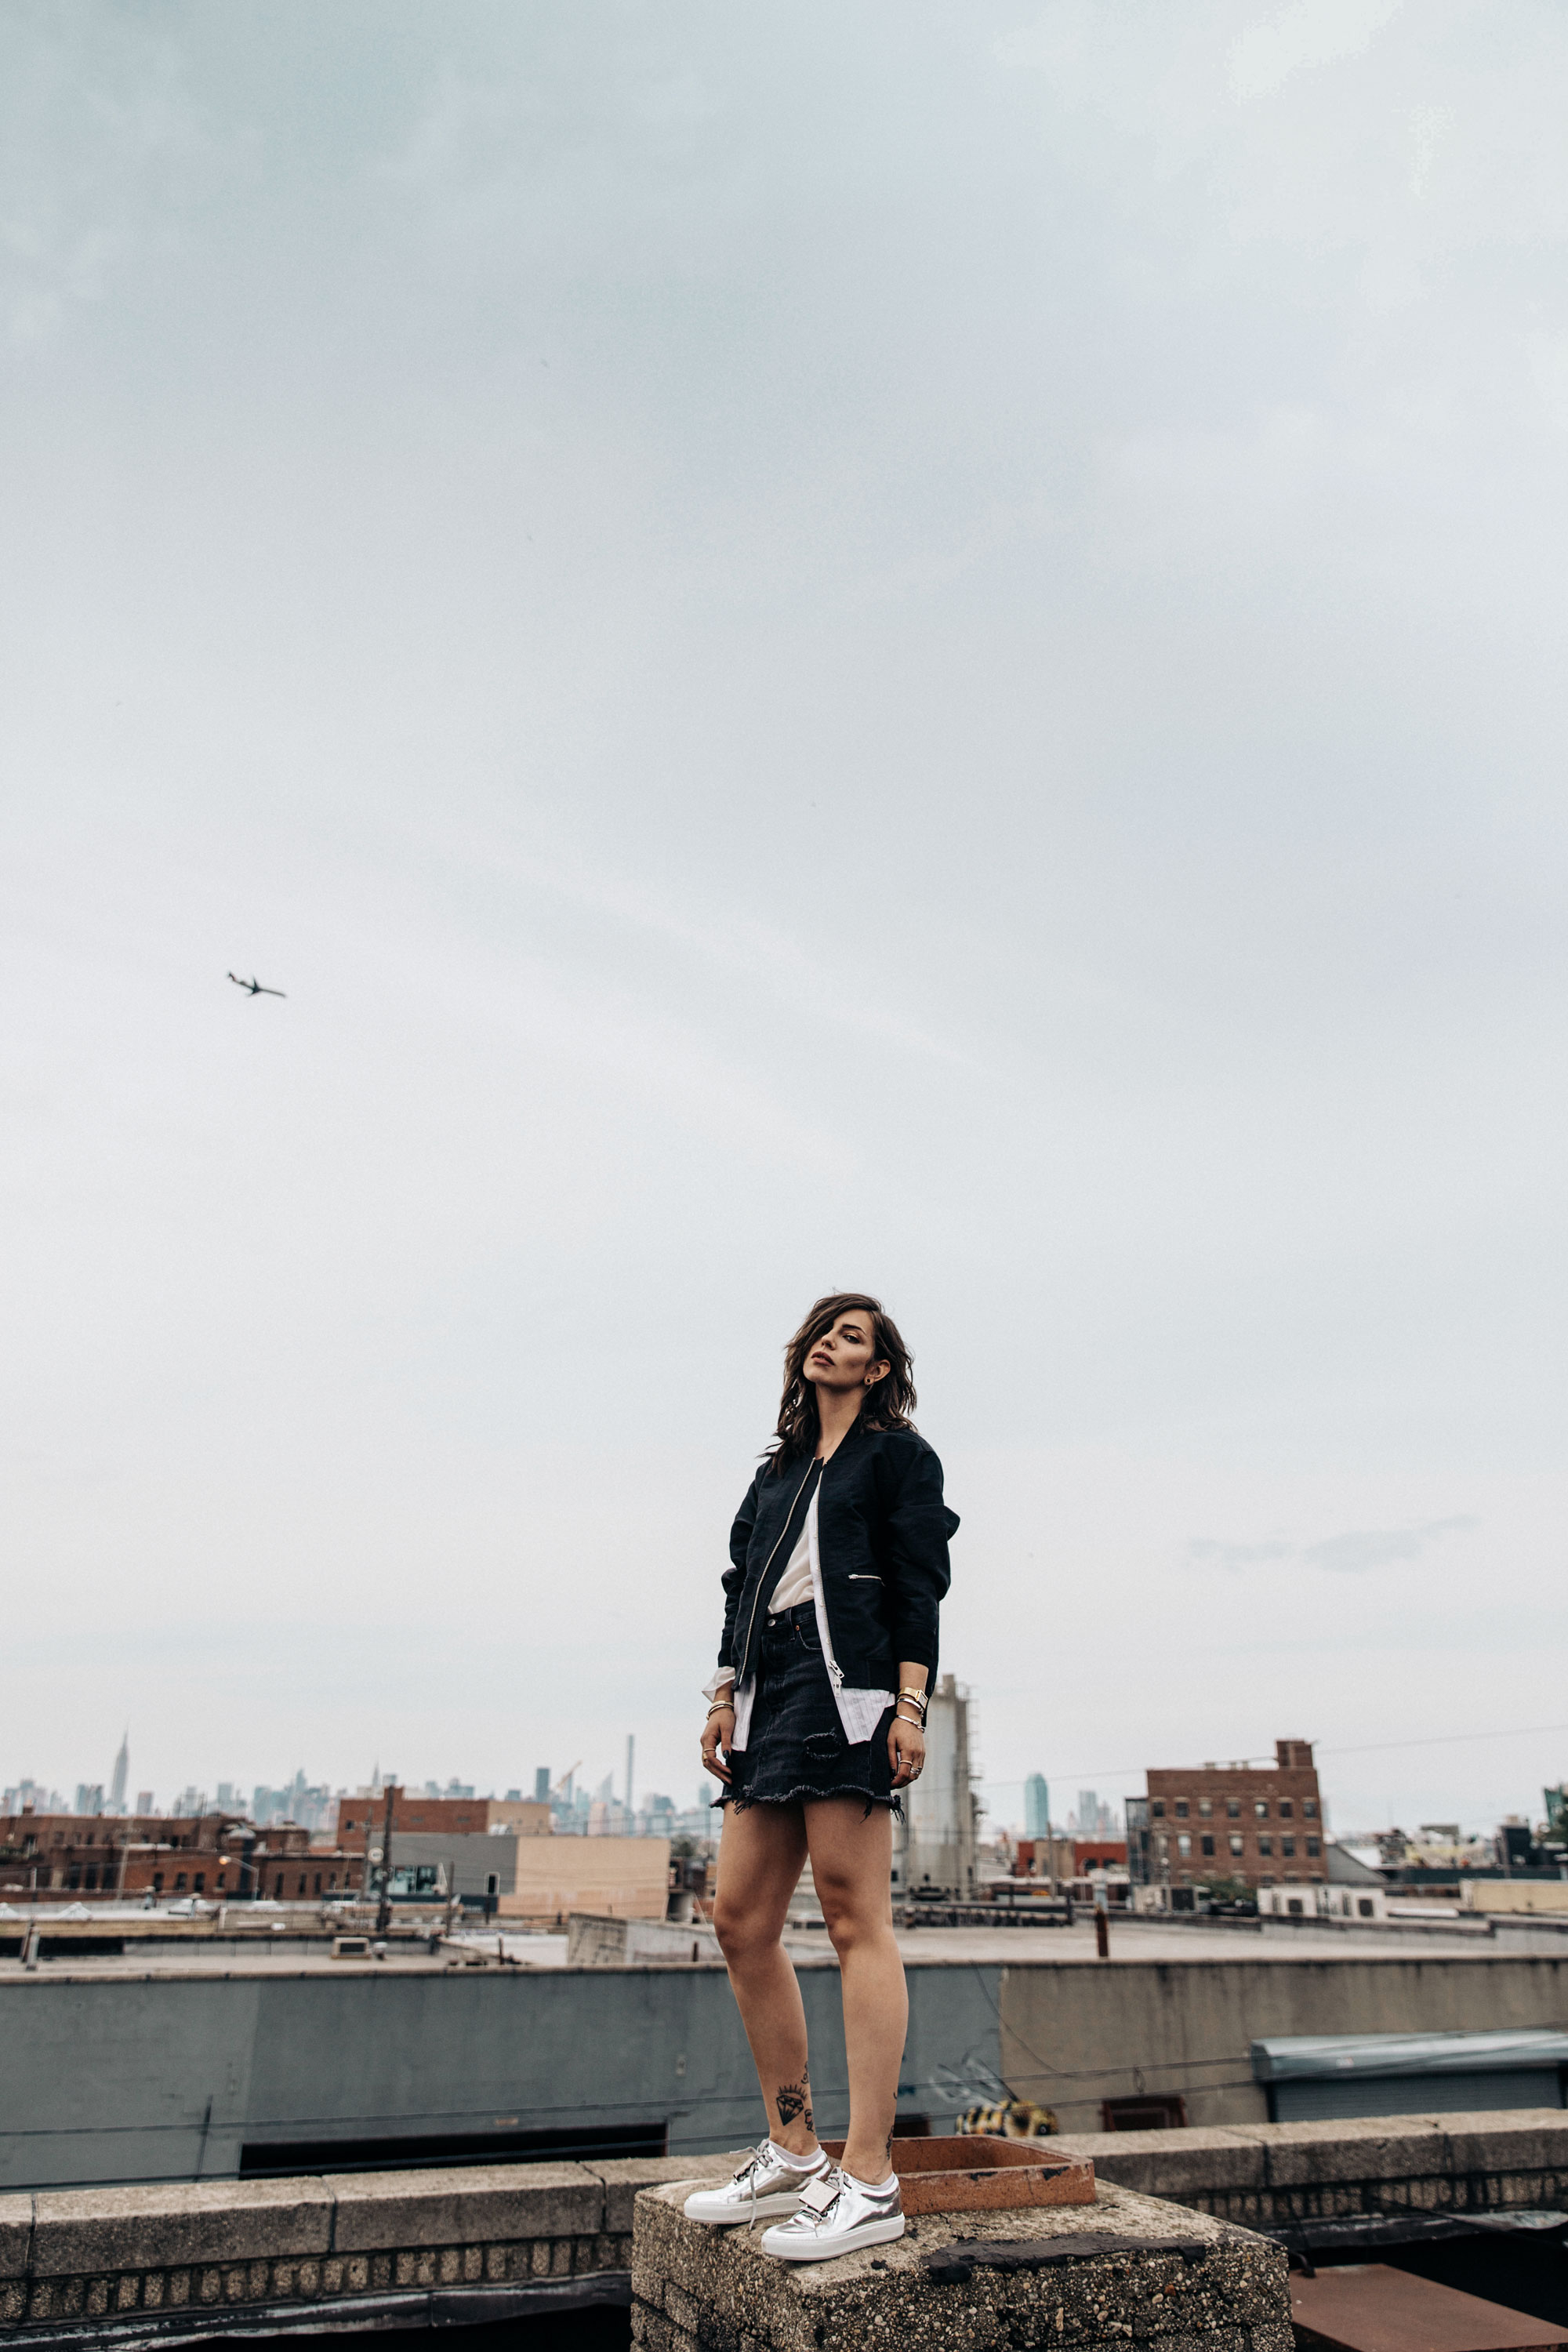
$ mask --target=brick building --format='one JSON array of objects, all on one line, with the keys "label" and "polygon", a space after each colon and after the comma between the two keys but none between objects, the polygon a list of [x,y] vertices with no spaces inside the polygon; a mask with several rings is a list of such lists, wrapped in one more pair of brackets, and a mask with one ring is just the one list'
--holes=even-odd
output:
[{"label": "brick building", "polygon": [[357,1890],[363,1876],[363,1856],[310,1850],[309,1831],[291,1824],[274,1824],[260,1832],[242,1817],[216,1811],[197,1817],[147,1815],[117,1818],[25,1812],[0,1818],[0,1900],[65,1904],[90,1897],[142,1901],[192,1896],[208,1900],[241,1900],[259,1895],[291,1902]]},{"label": "brick building", "polygon": [[1310,1742],[1279,1740],[1273,1766],[1205,1764],[1197,1768],[1149,1770],[1145,1803],[1129,1805],[1129,1828],[1141,1850],[1133,1875],[1152,1884],[1183,1888],[1225,1879],[1257,1887],[1325,1882],[1327,1876],[1320,1788]]},{"label": "brick building", "polygon": [[367,1842],[377,1844],[385,1824],[388,1795],[392,1800],[392,1832],[458,1835],[484,1834],[490,1828],[491,1801],[484,1798],[469,1799],[432,1798],[395,1786],[368,1796],[346,1797],[340,1801],[337,1826],[337,1842],[344,1851],[364,1854]]}]

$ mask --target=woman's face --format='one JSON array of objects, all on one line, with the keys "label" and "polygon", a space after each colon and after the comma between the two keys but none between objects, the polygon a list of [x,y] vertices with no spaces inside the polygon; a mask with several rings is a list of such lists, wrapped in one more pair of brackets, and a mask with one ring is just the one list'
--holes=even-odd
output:
[{"label": "woman's face", "polygon": [[859,1310],[847,1310],[838,1316],[829,1331],[809,1347],[802,1373],[805,1381],[823,1389],[836,1391],[859,1390],[868,1380],[879,1380],[886,1376],[889,1364],[875,1356],[873,1318]]}]

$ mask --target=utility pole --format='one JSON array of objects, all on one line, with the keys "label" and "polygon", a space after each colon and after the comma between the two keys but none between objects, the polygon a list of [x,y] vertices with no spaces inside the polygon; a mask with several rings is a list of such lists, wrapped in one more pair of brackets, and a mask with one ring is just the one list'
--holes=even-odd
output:
[{"label": "utility pole", "polygon": [[395,1787],[389,1782],[385,1795],[384,1820],[382,1844],[381,1876],[381,1889],[376,1919],[375,1931],[377,1937],[384,1937],[389,1929],[391,1917],[390,1885],[392,1860],[392,1831]]}]

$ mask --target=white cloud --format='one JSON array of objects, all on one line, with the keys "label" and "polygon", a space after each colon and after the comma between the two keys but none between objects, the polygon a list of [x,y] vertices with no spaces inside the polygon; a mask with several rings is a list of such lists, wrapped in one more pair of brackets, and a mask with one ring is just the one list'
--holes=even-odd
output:
[{"label": "white cloud", "polygon": [[1229,58],[1232,89],[1243,101],[1265,96],[1301,70],[1363,55],[1400,10],[1404,0],[1289,0],[1266,18],[1249,26],[1234,45]]}]

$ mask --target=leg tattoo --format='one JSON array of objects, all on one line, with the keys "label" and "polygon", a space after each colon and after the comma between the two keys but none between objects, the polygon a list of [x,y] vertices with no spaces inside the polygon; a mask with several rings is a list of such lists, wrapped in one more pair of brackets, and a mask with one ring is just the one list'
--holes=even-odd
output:
[{"label": "leg tattoo", "polygon": [[798,2083],[780,2085],[774,2096],[781,2125],[786,2127],[798,2117],[803,2117],[807,2129],[814,2129],[807,2070],[804,2069]]}]

